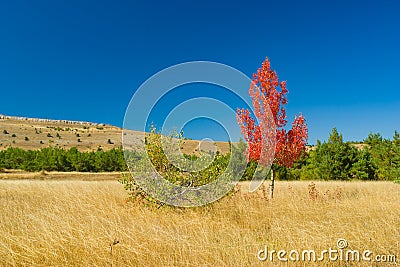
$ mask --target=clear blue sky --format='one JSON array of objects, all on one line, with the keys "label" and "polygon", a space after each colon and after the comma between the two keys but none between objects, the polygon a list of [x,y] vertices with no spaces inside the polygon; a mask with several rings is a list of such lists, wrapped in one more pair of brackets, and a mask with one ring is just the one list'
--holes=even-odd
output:
[{"label": "clear blue sky", "polygon": [[[302,112],[309,125],[309,143],[315,143],[317,139],[326,140],[332,127],[337,127],[346,140],[361,140],[371,132],[380,132],[386,137],[391,137],[395,129],[399,130],[400,100],[400,1],[280,1],[239,2],[229,1],[19,1],[0,2],[0,88],[1,92],[0,113],[9,115],[102,122],[122,126],[125,110],[133,93],[144,81],[157,72],[174,64],[196,60],[208,60],[227,64],[251,76],[267,55],[281,79],[287,80],[289,92],[287,109],[290,122],[296,113]],[[206,134],[200,123],[194,121],[191,125],[197,129],[188,137],[199,138]]]}]

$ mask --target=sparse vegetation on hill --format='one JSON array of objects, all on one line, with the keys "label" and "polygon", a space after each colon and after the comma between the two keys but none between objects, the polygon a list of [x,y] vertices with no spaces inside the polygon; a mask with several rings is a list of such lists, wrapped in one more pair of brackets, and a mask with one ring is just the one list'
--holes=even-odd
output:
[{"label": "sparse vegetation on hill", "polygon": [[[88,152],[96,150],[100,145],[104,151],[114,148],[119,148],[122,144],[122,129],[118,127],[102,124],[93,124],[67,123],[63,121],[45,121],[32,119],[17,119],[5,116],[0,121],[0,132],[4,132],[0,137],[0,151],[9,147],[20,148],[27,150],[35,150],[43,148],[47,145],[55,145],[60,148],[67,149],[75,147],[80,151]],[[183,152],[187,154],[192,154],[198,146],[198,141],[187,141],[183,147]],[[218,150],[222,153],[226,153],[229,149],[228,143],[221,142],[217,144]],[[142,132],[133,131],[129,133],[138,136],[143,136]],[[7,133],[13,133],[17,136],[13,141]],[[55,138],[53,143],[48,142],[49,138]],[[28,137],[30,141],[25,141],[24,137]],[[53,137],[48,137],[48,133]],[[79,137],[81,142],[77,142]],[[107,142],[109,138],[111,143]]]}]

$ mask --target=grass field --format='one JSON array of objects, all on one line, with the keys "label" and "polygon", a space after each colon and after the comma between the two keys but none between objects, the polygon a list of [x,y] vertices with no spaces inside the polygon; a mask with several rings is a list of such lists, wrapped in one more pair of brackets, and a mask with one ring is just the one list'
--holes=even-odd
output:
[{"label": "grass field", "polygon": [[[252,194],[245,193],[247,184],[241,184],[239,193],[205,207],[185,209],[165,207],[160,208],[134,204],[128,201],[123,186],[116,181],[106,179],[83,181],[76,178],[68,180],[52,179],[41,180],[19,179],[0,179],[0,266],[288,266],[276,260],[272,263],[268,261],[260,262],[256,253],[267,245],[270,250],[294,250],[311,249],[318,251],[335,247],[339,238],[346,239],[351,249],[369,250],[376,254],[400,256],[400,185],[388,182],[315,182],[315,187],[309,188],[310,182],[277,182],[275,198],[271,200],[265,199],[261,190]],[[322,261],[324,262],[289,262],[289,266],[372,266],[370,264]],[[393,262],[384,266],[394,266]]]}]

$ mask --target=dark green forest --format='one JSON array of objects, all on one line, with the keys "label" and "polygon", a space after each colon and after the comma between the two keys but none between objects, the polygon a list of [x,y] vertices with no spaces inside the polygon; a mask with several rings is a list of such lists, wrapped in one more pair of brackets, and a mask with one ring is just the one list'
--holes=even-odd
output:
[{"label": "dark green forest", "polygon": [[9,148],[0,152],[0,169],[19,169],[27,171],[39,171],[43,170],[48,171],[57,171],[64,172],[68,171],[87,172],[103,172],[122,171],[126,170],[126,166],[122,149],[120,148],[116,148],[106,151],[101,150],[89,152],[81,152],[76,148],[72,148],[68,150],[59,148],[49,147],[38,150],[25,150],[18,148]]},{"label": "dark green forest", "polygon": [[392,139],[385,139],[378,133],[374,134],[370,133],[366,139],[357,148],[353,142],[344,142],[342,135],[334,128],[331,133],[327,142],[322,142],[318,141],[316,147],[303,155],[301,159],[294,164],[293,168],[289,169],[277,166],[279,178],[289,180],[350,180],[354,179],[361,180],[397,180],[400,176],[400,135],[396,130]]},{"label": "dark green forest", "polygon": [[[358,147],[352,142],[344,142],[342,135],[334,128],[330,134],[329,139],[325,142],[318,141],[316,146],[306,153],[290,168],[274,165],[276,178],[280,180],[398,180],[400,176],[400,134],[396,131],[392,139],[385,139],[378,133],[371,133]],[[116,148],[106,151],[79,152],[75,147],[68,150],[59,148],[49,147],[38,150],[25,150],[17,148],[9,148],[0,152],[0,170],[9,169],[19,169],[27,171],[61,171],[96,172],[127,171],[122,148]],[[216,156],[212,168],[221,170],[228,165],[230,154]],[[249,162],[243,180],[251,179],[256,166],[256,162]],[[200,175],[209,175],[208,171],[202,171]],[[195,156],[187,156],[195,159]]]}]

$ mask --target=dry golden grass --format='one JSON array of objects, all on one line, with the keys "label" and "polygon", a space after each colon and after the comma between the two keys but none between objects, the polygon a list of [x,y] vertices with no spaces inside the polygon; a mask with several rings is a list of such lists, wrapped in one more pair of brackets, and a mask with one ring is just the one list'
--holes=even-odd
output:
[{"label": "dry golden grass", "polygon": [[[345,238],[352,249],[362,250],[367,249],[380,254],[394,254],[400,257],[400,185],[387,182],[315,182],[318,198],[311,200],[308,191],[308,182],[277,182],[274,201],[264,199],[261,191],[251,195],[244,193],[247,184],[241,184],[241,192],[206,207],[183,209],[165,207],[157,208],[137,205],[126,201],[127,194],[117,181],[72,181],[0,180],[0,266],[229,266],[279,266],[279,263],[259,262],[255,254],[267,244],[269,249],[313,249],[317,251],[336,247],[337,238]],[[314,266],[351,266],[342,264],[323,262]],[[313,264],[297,262],[289,266],[308,266]],[[112,246],[112,256],[110,243],[120,242]]]},{"label": "dry golden grass", "polygon": [[102,181],[106,180],[108,181],[112,180],[117,181],[121,178],[121,172],[99,172],[95,173],[85,172],[49,172],[45,171],[35,172],[28,172],[20,170],[5,170],[0,172],[0,180],[27,180],[25,179],[32,180],[68,180],[91,181]]}]

